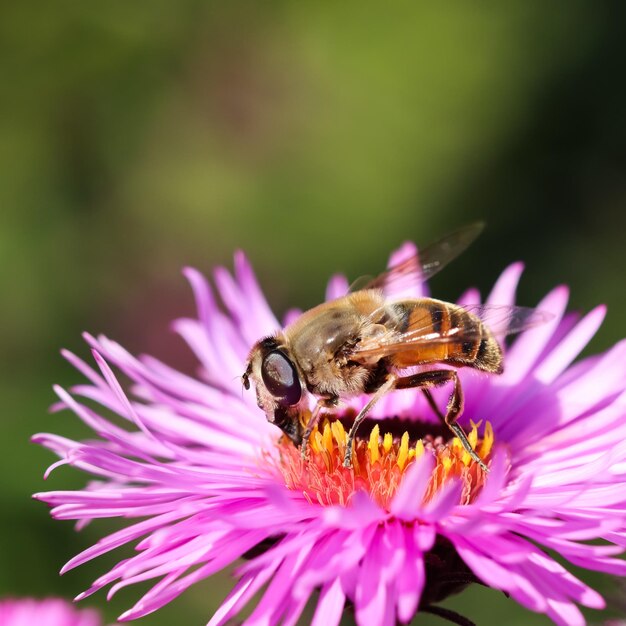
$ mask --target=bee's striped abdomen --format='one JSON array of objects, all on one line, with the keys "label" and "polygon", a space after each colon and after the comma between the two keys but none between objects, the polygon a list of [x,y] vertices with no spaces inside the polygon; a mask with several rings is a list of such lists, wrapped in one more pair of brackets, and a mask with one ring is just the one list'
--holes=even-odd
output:
[{"label": "bee's striped abdomen", "polygon": [[441,362],[459,366],[467,366],[490,372],[498,373],[502,371],[502,354],[500,346],[489,330],[477,316],[456,305],[429,298],[424,298],[394,303],[398,332],[411,338],[406,345],[406,349],[400,350],[393,356],[392,361],[395,366],[400,368],[414,365]]}]

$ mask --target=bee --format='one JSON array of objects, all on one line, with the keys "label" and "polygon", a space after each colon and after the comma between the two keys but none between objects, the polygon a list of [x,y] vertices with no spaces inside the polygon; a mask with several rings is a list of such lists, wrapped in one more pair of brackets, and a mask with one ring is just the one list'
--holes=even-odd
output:
[{"label": "bee", "polygon": [[[427,280],[462,252],[482,232],[483,224],[478,223],[462,228],[394,266],[356,291],[314,307],[283,329],[258,341],[250,352],[242,382],[247,390],[254,383],[258,405],[266,415],[301,451],[304,458],[309,437],[322,412],[334,412],[342,401],[361,394],[369,394],[369,400],[355,418],[348,434],[343,465],[350,468],[355,435],[362,421],[382,397],[397,390],[420,388],[432,410],[460,441],[473,460],[488,471],[457,421],[463,410],[463,392],[457,370],[464,367],[495,375],[503,373],[503,351],[495,336],[519,332],[544,321],[546,315],[534,309],[509,306],[461,306],[432,298],[387,297],[384,293],[408,280]],[[451,391],[445,411],[440,410],[430,389],[450,383]],[[316,402],[311,412],[311,395]]]}]

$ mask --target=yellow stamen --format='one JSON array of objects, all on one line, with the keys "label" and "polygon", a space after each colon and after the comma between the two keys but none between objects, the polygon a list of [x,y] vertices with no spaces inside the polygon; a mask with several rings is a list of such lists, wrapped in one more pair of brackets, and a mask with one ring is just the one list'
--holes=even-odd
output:
[{"label": "yellow stamen", "polygon": [[299,419],[299,421],[302,427],[306,428],[312,416],[311,412],[309,410],[305,410],[300,414]]},{"label": "yellow stamen", "polygon": [[[353,440],[352,447],[353,454],[352,455],[352,462],[354,474],[357,477],[360,473],[360,461],[359,456],[356,451],[356,440]],[[366,456],[363,459],[364,465],[366,462]]]},{"label": "yellow stamen", "polygon": [[397,464],[401,471],[404,469],[408,456],[408,450],[409,436],[406,430],[402,436],[400,446],[398,451],[397,460]]},{"label": "yellow stamen", "polygon": [[320,449],[318,445],[318,439],[319,431],[317,425],[313,429],[309,440],[309,444],[312,450],[316,454],[320,452]]},{"label": "yellow stamen", "polygon": [[329,453],[333,453],[333,439],[331,430],[330,426],[327,421],[324,426],[322,438],[324,447]]},{"label": "yellow stamen", "polygon": [[323,437],[316,426],[312,440],[314,443],[314,448],[316,452],[321,453],[324,449]]},{"label": "yellow stamen", "polygon": [[379,427],[377,423],[372,430],[370,434],[368,446],[370,457],[370,462],[373,464],[380,459],[379,446]]},{"label": "yellow stamen", "polygon": [[[480,426],[481,422],[476,423],[470,419],[470,423],[472,428],[468,435],[468,440],[473,450],[476,450],[476,445],[478,441],[478,427]],[[469,453],[463,449],[461,456],[461,461],[466,467],[469,466],[472,461],[472,459]],[[456,438],[455,441],[459,441]]]},{"label": "yellow stamen", "polygon": [[415,458],[419,458],[423,455],[425,450],[424,445],[422,439],[418,440],[415,446]]},{"label": "yellow stamen", "polygon": [[489,454],[492,448],[494,440],[494,436],[493,429],[491,424],[488,420],[485,426],[483,438],[482,442],[480,447],[479,456],[483,459]]},{"label": "yellow stamen", "polygon": [[346,441],[346,433],[344,428],[342,424],[339,420],[335,420],[331,425],[331,429],[335,440],[340,447],[345,447]]},{"label": "yellow stamen", "polygon": [[474,449],[475,449],[478,439],[478,434],[477,425],[472,422],[472,428],[469,434],[468,435],[468,440],[473,450]]},{"label": "yellow stamen", "polygon": [[383,442],[383,448],[386,454],[387,453],[389,452],[392,446],[393,442],[393,438],[391,434],[392,433],[387,433],[384,435]]}]

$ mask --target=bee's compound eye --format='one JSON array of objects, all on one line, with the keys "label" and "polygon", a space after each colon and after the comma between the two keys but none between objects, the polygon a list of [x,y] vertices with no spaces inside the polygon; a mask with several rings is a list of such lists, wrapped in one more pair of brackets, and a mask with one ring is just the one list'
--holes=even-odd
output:
[{"label": "bee's compound eye", "polygon": [[262,364],[261,371],[263,381],[267,389],[273,396],[282,400],[288,405],[294,405],[298,403],[301,397],[301,387],[295,367],[283,352],[277,350],[271,352],[265,356]]}]

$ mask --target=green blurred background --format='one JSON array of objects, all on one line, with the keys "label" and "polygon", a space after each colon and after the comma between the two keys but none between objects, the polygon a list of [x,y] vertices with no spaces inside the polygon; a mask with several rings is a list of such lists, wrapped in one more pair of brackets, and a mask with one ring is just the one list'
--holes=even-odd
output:
[{"label": "green blurred background", "polygon": [[[121,556],[104,557],[61,578],[56,573],[67,559],[119,524],[99,522],[76,534],[70,523],[51,522],[44,506],[28,499],[32,491],[82,485],[85,478],[65,468],[43,485],[42,472],[53,456],[27,442],[40,429],[78,437],[87,434],[70,414],[48,415],[52,383],[72,384],[80,378],[57,354],[62,346],[87,356],[80,331],[105,332],[134,351],[151,352],[182,368],[193,368],[193,359],[167,326],[173,317],[192,314],[194,304],[179,269],[189,263],[207,272],[216,264],[230,264],[234,248],[247,250],[276,312],[320,301],[328,274],[341,269],[351,277],[378,272],[391,249],[407,238],[424,243],[473,220],[486,219],[489,229],[464,257],[433,281],[436,295],[453,299],[469,284],[486,292],[505,264],[522,258],[527,264],[519,302],[531,306],[557,282],[572,285],[572,307],[587,310],[602,301],[609,305],[609,317],[591,347],[599,352],[623,336],[626,205],[626,80],[626,4],[597,2],[414,3],[322,2],[180,2],[4,3],[0,15],[0,273],[4,296],[0,319],[3,453],[0,457],[2,492],[0,594],[74,596]],[[203,624],[232,584],[226,575],[203,583],[142,624]],[[547,624],[494,591],[476,588],[447,603],[481,624]],[[86,602],[103,608],[110,621],[140,596],[133,587],[106,604],[103,592]],[[590,578],[604,590],[612,588],[605,578]],[[419,616],[417,624],[438,624],[438,619]]]}]

